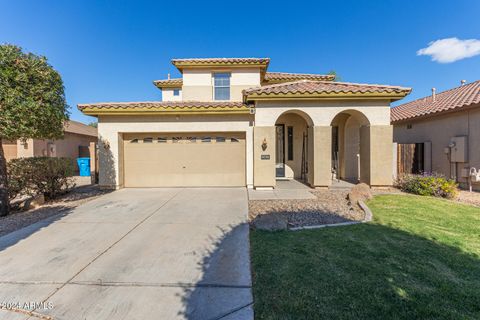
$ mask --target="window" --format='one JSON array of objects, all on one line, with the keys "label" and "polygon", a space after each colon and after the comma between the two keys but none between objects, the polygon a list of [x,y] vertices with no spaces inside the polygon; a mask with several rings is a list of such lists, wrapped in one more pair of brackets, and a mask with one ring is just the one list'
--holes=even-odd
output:
[{"label": "window", "polygon": [[187,137],[187,141],[190,143],[196,143],[197,139],[196,137]]},{"label": "window", "polygon": [[158,137],[157,142],[160,143],[166,143],[167,142],[167,138],[163,137]]},{"label": "window", "polygon": [[174,97],[175,96],[179,96],[180,94],[180,89],[174,89],[173,92]]},{"label": "window", "polygon": [[138,139],[133,139],[129,142],[132,143],[138,143]]},{"label": "window", "polygon": [[287,156],[289,161],[293,160],[293,128],[292,126],[288,126],[287,129],[287,140],[288,144],[287,149]]},{"label": "window", "polygon": [[216,141],[217,143],[221,142],[225,142],[226,141],[225,137],[216,137]]},{"label": "window", "polygon": [[153,138],[152,137],[148,137],[143,139],[143,143],[152,143],[153,142]]},{"label": "window", "polygon": [[203,137],[201,141],[201,142],[205,142],[203,143],[207,142],[211,142],[211,137]]},{"label": "window", "polygon": [[239,140],[235,138],[231,138],[231,142],[236,143],[234,142],[239,142]]},{"label": "window", "polygon": [[181,141],[182,139],[182,137],[172,137],[172,143],[177,143]]},{"label": "window", "polygon": [[230,78],[231,74],[229,73],[214,73],[214,100],[230,100]]}]

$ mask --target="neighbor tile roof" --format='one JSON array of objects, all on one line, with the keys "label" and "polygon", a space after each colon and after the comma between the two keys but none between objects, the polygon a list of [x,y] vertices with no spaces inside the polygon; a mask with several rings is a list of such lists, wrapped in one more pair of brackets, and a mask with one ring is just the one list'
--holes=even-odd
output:
[{"label": "neighbor tile roof", "polygon": [[310,74],[298,73],[273,72],[266,72],[264,78],[264,82],[271,83],[281,82],[285,82],[299,80],[309,80],[328,81],[332,81],[335,79],[335,75]]},{"label": "neighbor tile roof", "polygon": [[64,131],[66,132],[84,135],[92,136],[97,137],[98,133],[98,132],[97,128],[75,121],[69,120],[71,121],[67,121],[64,125]]},{"label": "neighbor tile roof", "polygon": [[114,102],[85,104],[79,104],[78,109],[84,112],[89,112],[95,115],[95,112],[110,111],[147,111],[180,112],[205,111],[220,112],[218,111],[241,112],[248,112],[248,106],[241,102],[226,102],[212,101],[208,102],[198,101],[152,101],[150,102]]},{"label": "neighbor tile roof", "polygon": [[405,88],[405,87],[370,84],[347,83],[343,82],[321,81],[302,80],[300,81],[270,85],[243,90],[245,95],[254,95],[269,96],[289,94],[319,94],[326,93],[330,94],[353,93],[367,93],[390,94],[394,94],[405,95],[411,92],[411,88]]},{"label": "neighbor tile roof", "polygon": [[227,66],[236,65],[264,65],[266,68],[271,60],[268,58],[190,58],[186,59],[171,59],[172,64],[178,68],[186,66],[193,66],[191,65],[200,66],[220,66],[229,65]]},{"label": "neighbor tile roof", "polygon": [[158,88],[171,88],[182,87],[183,83],[183,79],[181,78],[171,78],[173,79],[155,80],[154,83]]},{"label": "neighbor tile roof", "polygon": [[429,96],[415,100],[414,101],[397,106],[391,109],[391,121],[394,122],[402,121],[416,118],[432,116],[443,113],[460,110],[476,104],[480,104],[480,80],[442,92],[436,94],[434,102],[432,96]]}]

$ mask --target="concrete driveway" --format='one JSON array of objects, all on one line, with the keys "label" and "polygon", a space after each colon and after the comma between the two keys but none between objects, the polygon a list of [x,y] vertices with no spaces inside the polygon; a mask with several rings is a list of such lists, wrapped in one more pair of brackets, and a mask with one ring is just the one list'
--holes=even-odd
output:
[{"label": "concrete driveway", "polygon": [[[247,194],[245,188],[173,188],[169,189],[122,189],[82,205],[63,217],[54,217],[0,238],[0,303],[12,309],[18,308],[17,312],[0,310],[0,319],[39,319],[44,315],[59,319],[253,319],[247,214]],[[36,312],[28,316],[26,310]]]}]

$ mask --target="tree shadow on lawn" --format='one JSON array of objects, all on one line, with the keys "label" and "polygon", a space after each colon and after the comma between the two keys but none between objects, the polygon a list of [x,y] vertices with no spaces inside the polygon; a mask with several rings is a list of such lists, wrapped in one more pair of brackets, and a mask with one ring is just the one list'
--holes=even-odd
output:
[{"label": "tree shadow on lawn", "polygon": [[251,231],[252,264],[254,280],[255,316],[261,319],[480,319],[480,260],[478,255],[463,252],[456,248],[400,230],[372,223],[351,226],[295,232],[277,232]]}]

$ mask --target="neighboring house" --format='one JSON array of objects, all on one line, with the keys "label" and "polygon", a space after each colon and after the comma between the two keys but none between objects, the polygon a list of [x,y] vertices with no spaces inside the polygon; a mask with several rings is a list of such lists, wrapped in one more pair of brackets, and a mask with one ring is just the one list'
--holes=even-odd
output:
[{"label": "neighboring house", "polygon": [[53,140],[29,139],[25,141],[11,141],[3,142],[3,147],[7,161],[14,158],[40,156],[59,157],[66,157],[74,159],[81,157],[90,157],[89,152],[90,143],[97,142],[97,129],[93,127],[74,121],[68,121],[64,127],[64,138]]},{"label": "neighboring house", "polygon": [[[458,87],[439,93],[435,93],[435,89],[432,89],[432,95],[392,108],[391,113],[391,118],[394,129],[394,142],[401,144],[415,144],[415,153],[413,171],[437,172],[457,180],[465,187],[468,183],[469,169],[473,167],[480,171],[480,80],[466,85],[462,80],[462,85]],[[476,188],[480,189],[477,183]]]},{"label": "neighboring house", "polygon": [[201,58],[197,59],[173,59],[172,63],[182,74],[182,78],[160,80],[153,82],[162,92],[164,101],[79,104],[79,108],[84,114],[98,116],[100,169],[99,180],[101,185],[115,187],[214,186],[245,186],[259,188],[272,188],[276,186],[276,179],[294,178],[301,179],[313,187],[328,187],[332,182],[332,169],[342,179],[365,182],[373,186],[392,185],[392,127],[390,123],[390,103],[406,96],[412,89],[403,87],[336,82],[333,75],[283,73],[267,71],[270,59],[266,58]]}]

